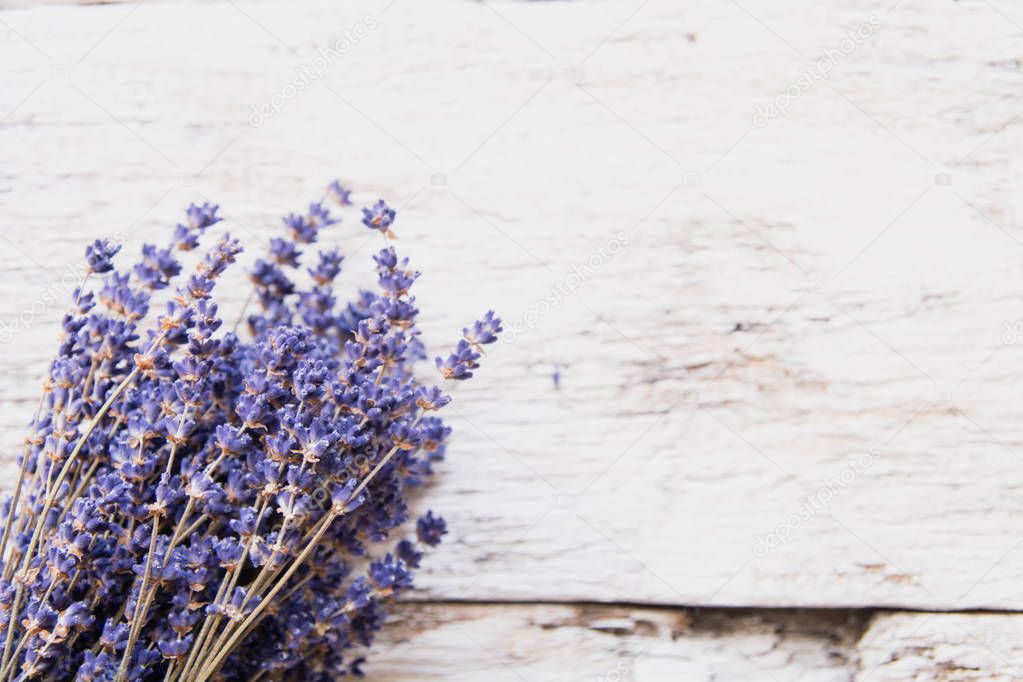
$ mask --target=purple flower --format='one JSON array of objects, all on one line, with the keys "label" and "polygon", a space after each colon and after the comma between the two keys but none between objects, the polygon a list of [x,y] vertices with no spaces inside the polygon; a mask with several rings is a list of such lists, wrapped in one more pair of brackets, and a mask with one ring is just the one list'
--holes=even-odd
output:
[{"label": "purple flower", "polygon": [[396,211],[388,206],[384,200],[380,199],[370,207],[362,209],[363,215],[362,221],[365,226],[371,229],[377,230],[389,237],[394,237],[393,233],[390,228],[395,219]]},{"label": "purple flower", "polygon": [[171,639],[161,639],[158,643],[159,650],[163,657],[171,661],[179,661],[187,655],[192,645],[194,639],[192,635],[188,635],[181,639],[169,638]]},{"label": "purple flower", "polygon": [[492,310],[487,312],[483,318],[472,325],[472,328],[463,328],[463,337],[472,344],[477,347],[493,343],[497,341],[497,335],[502,331],[501,320],[495,316]]},{"label": "purple flower", "polygon": [[450,397],[444,394],[439,387],[435,386],[430,387],[420,386],[416,392],[416,404],[424,410],[429,411],[437,410],[443,407],[450,402]]},{"label": "purple flower", "polygon": [[194,230],[203,230],[221,221],[220,217],[216,215],[219,208],[217,205],[205,203],[201,206],[191,204],[187,210],[187,222],[189,227]]},{"label": "purple flower", "polygon": [[446,523],[443,518],[434,516],[431,510],[417,520],[417,536],[420,541],[425,544],[434,547],[440,544],[442,536],[447,533],[447,528]]},{"label": "purple flower", "polygon": [[463,380],[473,377],[472,371],[478,367],[478,361],[481,356],[467,340],[461,339],[456,346],[455,350],[445,361],[438,357],[435,362],[437,367],[444,379]]},{"label": "purple flower", "polygon": [[319,260],[316,267],[309,269],[309,274],[318,285],[325,286],[331,283],[337,277],[341,270],[341,264],[344,258],[337,249],[319,253]]},{"label": "purple flower", "polygon": [[412,584],[412,576],[404,562],[388,553],[383,559],[372,563],[369,570],[370,578],[377,588],[394,593],[410,588]]},{"label": "purple flower", "polygon": [[182,251],[190,251],[198,246],[201,235],[211,226],[221,221],[221,217],[217,216],[218,206],[205,203],[201,206],[190,205],[186,213],[186,224],[178,224],[173,234],[171,248]]},{"label": "purple flower", "polygon": [[173,255],[171,249],[159,249],[151,244],[145,244],[142,250],[142,258],[134,269],[137,280],[146,288],[155,290],[166,288],[172,279],[180,273],[181,266]]},{"label": "purple flower", "polygon": [[347,206],[352,205],[350,198],[351,190],[342,185],[339,180],[335,180],[327,186],[327,193],[328,197],[340,206]]},{"label": "purple flower", "polygon": [[120,250],[121,246],[113,241],[106,239],[102,239],[94,242],[86,247],[86,263],[89,273],[102,274],[109,272],[113,269],[112,260]]},{"label": "purple flower", "polygon": [[478,361],[482,356],[482,345],[493,343],[497,340],[497,334],[502,330],[500,318],[496,317],[492,311],[488,311],[482,320],[475,322],[471,328],[463,328],[463,337],[458,343],[453,353],[446,359],[436,357],[436,365],[444,379],[463,380],[473,377],[473,371],[479,367]]}]

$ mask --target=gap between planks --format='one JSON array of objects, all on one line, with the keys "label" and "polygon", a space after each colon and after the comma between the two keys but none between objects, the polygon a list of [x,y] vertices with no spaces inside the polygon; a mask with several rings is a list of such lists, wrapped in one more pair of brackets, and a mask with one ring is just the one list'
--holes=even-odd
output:
[{"label": "gap between planks", "polygon": [[683,604],[668,602],[643,602],[623,600],[602,601],[558,600],[442,598],[435,599],[411,597],[396,603],[402,606],[435,605],[488,607],[536,607],[553,606],[587,608],[621,608],[639,610],[680,611],[690,613],[729,612],[812,613],[841,613],[888,614],[898,613],[911,614],[950,614],[1012,616],[1023,615],[1023,610],[970,608],[960,609],[932,609],[915,607],[887,606],[874,606],[840,607],[824,605],[760,606],[755,605]]},{"label": "gap between planks", "polygon": [[906,680],[1023,680],[1023,648],[1014,644],[1023,640],[1023,620],[1014,613],[956,613],[904,612],[881,609],[754,608],[725,607],[694,608],[594,603],[459,601],[397,603],[377,645],[369,652],[368,679],[389,682],[433,680],[534,682],[572,680],[611,682],[666,680],[754,680],[830,682],[899,682]]}]

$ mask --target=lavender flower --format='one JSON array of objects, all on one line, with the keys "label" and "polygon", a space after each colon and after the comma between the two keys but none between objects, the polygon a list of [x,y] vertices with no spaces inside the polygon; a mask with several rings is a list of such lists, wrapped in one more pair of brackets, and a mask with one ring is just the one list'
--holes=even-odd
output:
[{"label": "lavender flower", "polygon": [[[178,257],[197,248],[218,220],[216,205],[191,206],[166,245],[145,245],[138,263],[122,271],[112,265],[117,246],[98,240],[85,251],[89,273],[103,277],[93,291],[78,291],[25,443],[16,490],[3,506],[3,534],[0,540],[0,680],[327,680],[361,672],[365,651],[384,622],[386,602],[412,588],[413,572],[447,531],[445,521],[431,512],[410,522],[408,497],[442,459],[450,430],[434,413],[450,401],[442,386],[421,383],[411,365],[424,356],[411,289],[419,275],[391,247],[377,253],[378,288],[340,306],[332,290],[343,260],[339,250],[322,250],[306,268],[312,283],[301,288],[302,249],[318,241],[321,229],[338,221],[320,202],[284,219],[285,230],[251,272],[255,311],[243,316],[249,332],[244,339],[225,329],[213,293],[241,247],[224,234],[190,267]],[[491,311],[464,331],[451,357],[437,363],[444,378],[467,379],[502,326]],[[388,235],[395,213],[382,201],[364,212],[364,223]],[[337,203],[347,207],[349,191],[336,182],[327,189]]]},{"label": "lavender flower", "polygon": [[486,313],[482,319],[474,323],[471,329],[467,328],[463,328],[463,336],[472,345],[478,349],[483,345],[491,344],[497,341],[497,335],[502,331],[501,320],[495,316],[495,312],[491,310]]},{"label": "lavender flower", "polygon": [[473,377],[472,370],[477,369],[481,353],[476,351],[472,343],[465,339],[460,339],[453,353],[444,361],[440,357],[436,357],[436,366],[445,379],[462,380]]},{"label": "lavender flower", "polygon": [[395,237],[390,228],[394,221],[396,216],[396,211],[388,206],[384,200],[380,199],[370,207],[362,209],[363,215],[362,223],[367,227],[379,231],[388,237]]},{"label": "lavender flower", "polygon": [[348,206],[352,205],[350,198],[352,191],[341,184],[339,180],[335,180],[327,186],[327,197],[332,200],[340,206]]},{"label": "lavender flower", "polygon": [[85,254],[86,265],[89,273],[102,274],[109,272],[113,269],[112,260],[120,250],[120,245],[110,240],[97,240],[92,244],[87,246]]}]

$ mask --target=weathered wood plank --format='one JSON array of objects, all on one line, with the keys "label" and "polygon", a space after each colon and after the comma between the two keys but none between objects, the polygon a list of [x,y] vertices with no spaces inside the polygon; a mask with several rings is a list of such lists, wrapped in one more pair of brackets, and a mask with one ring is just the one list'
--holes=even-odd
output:
[{"label": "weathered wood plank", "polygon": [[563,606],[490,605],[407,605],[399,611],[367,662],[368,679],[390,682],[409,680],[481,680],[537,682],[571,680],[622,682],[629,680],[752,680],[846,682],[856,672],[855,645],[865,623],[862,614],[835,612],[762,612],[713,610],[696,613],[677,610]]},{"label": "weathered wood plank", "polygon": [[876,616],[858,644],[859,670],[855,678],[859,682],[902,682],[907,680],[950,681],[980,680],[991,681],[1020,680],[1023,676],[1023,618],[1018,615],[980,614],[915,614],[897,613]]},{"label": "weathered wood plank", "polygon": [[473,604],[402,604],[366,665],[371,679],[393,681],[416,679],[502,679],[534,681],[574,679],[607,680],[845,680],[880,682],[994,680],[1016,680],[1023,677],[1023,617],[1017,614],[864,612],[833,610],[660,609],[604,606]]},{"label": "weathered wood plank", "polygon": [[[0,357],[0,448],[13,453],[57,333],[59,280],[90,238],[120,232],[130,245],[157,238],[189,200],[217,199],[256,254],[275,228],[271,216],[299,207],[336,174],[354,181],[364,202],[385,195],[400,204],[399,243],[425,273],[419,291],[429,343],[439,352],[473,316],[492,306],[525,330],[493,352],[479,380],[458,390],[451,459],[426,503],[450,518],[451,539],[432,559],[421,583],[437,598],[610,601],[682,604],[1021,608],[1023,552],[1017,551],[1023,443],[1016,379],[1023,367],[1013,324],[1023,317],[1017,174],[1020,155],[1018,29],[981,0],[944,4],[853,1],[814,7],[789,1],[732,3],[610,0],[598,3],[427,2],[290,3],[196,4],[185,14],[173,3],[79,7],[49,6],[3,11],[0,32],[0,228],[6,255],[0,286],[0,320],[12,331]],[[781,94],[809,63],[874,14],[882,26],[763,128],[753,124],[754,107]],[[270,101],[316,54],[369,17],[377,25],[257,128],[249,105]],[[353,218],[335,233],[354,255],[346,286],[364,277],[371,244]],[[247,293],[240,274],[224,292],[228,309]],[[756,537],[786,532],[784,544],[763,553]]]}]

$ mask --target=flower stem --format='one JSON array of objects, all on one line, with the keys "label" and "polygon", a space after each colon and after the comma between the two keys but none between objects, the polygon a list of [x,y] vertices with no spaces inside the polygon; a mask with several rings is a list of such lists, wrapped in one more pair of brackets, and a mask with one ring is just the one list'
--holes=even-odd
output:
[{"label": "flower stem", "polygon": [[[94,431],[119,395],[125,390],[141,371],[136,366],[118,385],[107,399],[93,418],[89,426],[79,439],[60,472],[51,493],[47,496],[28,547],[23,558],[19,573],[24,574],[27,570],[39,541],[49,512],[53,505],[62,484],[88,438]],[[25,583],[19,580],[12,606],[2,659],[0,659],[0,667],[6,666],[11,657],[10,649],[15,629],[14,624],[16,620],[21,600],[24,595]]]},{"label": "flower stem", "polygon": [[[290,567],[247,617],[235,629],[233,633],[222,646],[214,647],[220,650],[210,662],[199,671],[196,682],[204,682],[217,672],[227,657],[231,654],[233,649],[244,635],[247,626],[257,619],[262,612],[269,606],[275,596],[314,550],[331,524],[340,514],[332,509],[324,518],[315,534],[303,550],[292,563]],[[230,632],[229,628],[224,635]]]}]

